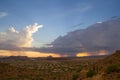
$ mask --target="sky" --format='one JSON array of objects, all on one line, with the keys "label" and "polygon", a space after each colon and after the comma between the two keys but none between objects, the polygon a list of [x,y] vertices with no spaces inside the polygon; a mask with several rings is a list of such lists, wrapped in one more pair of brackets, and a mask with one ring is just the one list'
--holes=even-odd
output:
[{"label": "sky", "polygon": [[[31,48],[33,47],[37,48],[36,56],[38,53],[38,56],[40,51],[37,49],[40,48],[40,50],[44,52],[44,48],[43,50],[42,48],[49,45],[45,45],[47,44],[51,44],[49,46],[58,47],[54,45],[55,41],[57,44],[56,38],[57,40],[60,36],[64,36],[69,35],[69,33],[74,31],[82,29],[86,29],[90,26],[98,22],[100,23],[104,21],[107,21],[113,17],[119,17],[120,15],[120,0],[0,0],[0,31],[2,36],[1,37],[1,41],[2,45],[1,50],[2,50],[4,46],[5,49],[9,50],[9,47],[7,48],[5,48],[6,46],[11,46],[11,44],[14,48],[17,47],[27,47]],[[59,51],[54,51],[58,49],[54,48],[55,50],[52,51],[51,47],[48,49],[49,48],[45,48],[51,53],[47,52],[51,55],[54,55],[53,53],[59,53]],[[3,36],[3,34],[8,34],[10,35]],[[15,39],[13,40],[9,39],[11,38]],[[104,49],[102,52],[106,52]],[[68,54],[64,54],[65,57]],[[56,56],[60,56],[57,54],[57,55],[55,54]],[[2,53],[4,51],[0,52]],[[33,55],[33,53],[30,54]],[[16,40],[19,39],[21,40]]]}]

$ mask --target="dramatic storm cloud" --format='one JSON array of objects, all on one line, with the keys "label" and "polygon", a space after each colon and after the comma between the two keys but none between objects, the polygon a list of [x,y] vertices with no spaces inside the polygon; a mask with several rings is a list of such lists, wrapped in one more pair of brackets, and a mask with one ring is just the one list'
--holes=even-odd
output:
[{"label": "dramatic storm cloud", "polygon": [[39,28],[42,28],[42,25],[38,25],[36,22],[34,25],[30,25],[25,27],[22,31],[18,31],[13,28],[15,27],[11,27],[8,31],[4,32],[0,32],[0,49],[9,49],[13,48],[26,47],[31,47],[31,44],[33,40],[32,36],[34,32],[35,33]]},{"label": "dramatic storm cloud", "polygon": [[73,55],[76,55],[78,53],[88,52],[92,54],[96,54],[100,52],[100,53],[111,52],[115,50],[120,49],[120,19],[112,19],[107,21],[101,22],[97,22],[96,24],[92,25],[87,28],[82,30],[78,30],[71,32],[70,32],[66,35],[65,36],[61,36],[56,39],[50,44],[48,44],[53,46],[49,48],[47,48],[41,49],[42,52],[42,50],[45,51],[49,51],[57,53]]},{"label": "dramatic storm cloud", "polygon": [[[65,56],[79,56],[98,55],[102,55],[107,53],[111,53],[116,50],[119,49],[120,49],[120,20],[119,18],[117,19],[112,19],[107,21],[99,22],[96,23],[92,25],[85,29],[76,30],[68,33],[68,34],[64,36],[60,36],[52,42],[49,44],[46,45],[49,47],[33,48],[32,49],[31,44],[33,40],[32,36],[38,29],[42,27],[42,25],[35,24],[33,25],[28,26],[24,29],[22,31],[18,31],[13,28],[13,27],[8,30],[9,31],[4,32],[0,32],[0,49],[8,50],[25,51],[39,52],[35,54],[41,53],[45,54],[46,53],[51,53],[58,56],[59,55],[64,57]],[[49,55],[51,54],[46,54]]]}]

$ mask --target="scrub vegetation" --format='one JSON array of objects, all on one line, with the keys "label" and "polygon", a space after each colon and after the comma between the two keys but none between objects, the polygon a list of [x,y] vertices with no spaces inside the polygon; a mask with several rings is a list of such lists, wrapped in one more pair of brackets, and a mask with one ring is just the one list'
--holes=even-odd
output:
[{"label": "scrub vegetation", "polygon": [[120,62],[119,64],[120,58],[120,51],[116,51],[115,53],[110,56],[106,57],[97,57],[91,58],[87,57],[79,58],[54,58],[50,57],[46,58],[30,58],[23,56],[18,56],[12,57],[14,56],[2,58],[0,60],[0,80],[119,80],[120,78]]}]

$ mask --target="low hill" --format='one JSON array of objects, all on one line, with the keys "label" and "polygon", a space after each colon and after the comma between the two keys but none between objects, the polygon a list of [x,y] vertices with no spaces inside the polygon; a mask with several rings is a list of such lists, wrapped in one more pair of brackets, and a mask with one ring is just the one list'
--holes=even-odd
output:
[{"label": "low hill", "polygon": [[83,79],[86,80],[120,80],[120,50],[117,50],[116,52],[106,58],[103,59],[97,62],[91,66],[90,70],[94,72],[95,72],[92,76],[92,72],[90,77],[89,75],[87,79]]}]

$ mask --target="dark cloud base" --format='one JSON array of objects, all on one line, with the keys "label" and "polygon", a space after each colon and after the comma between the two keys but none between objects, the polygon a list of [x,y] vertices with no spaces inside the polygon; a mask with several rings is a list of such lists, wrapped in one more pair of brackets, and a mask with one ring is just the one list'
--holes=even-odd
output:
[{"label": "dark cloud base", "polygon": [[18,50],[33,51],[51,53],[55,53],[63,55],[66,54],[70,56],[75,56],[77,53],[82,52],[90,52],[92,54],[97,54],[96,52],[102,51],[106,51],[111,53],[112,52],[116,50],[120,49],[120,18],[116,19],[110,19],[110,20],[99,23],[96,23],[92,25],[85,29],[81,30],[77,30],[70,32],[66,35],[64,36],[60,36],[52,42],[50,43],[52,44],[48,44],[52,47],[33,48],[23,48],[11,47],[13,46],[9,47],[5,47],[4,44],[1,43],[0,49],[11,50],[16,50],[20,51]]},{"label": "dark cloud base", "polygon": [[65,36],[61,36],[56,39],[51,43],[52,47],[48,48],[39,49],[42,51],[42,50],[46,52],[46,51],[51,52],[63,54],[73,54],[73,55],[80,52],[90,52],[92,55],[92,53],[94,54],[98,54],[94,52],[103,51],[110,52],[110,53],[116,50],[120,49],[120,18],[117,19],[110,19],[110,20],[99,23],[96,23],[83,30],[76,30],[72,32],[70,32],[66,35]]}]

